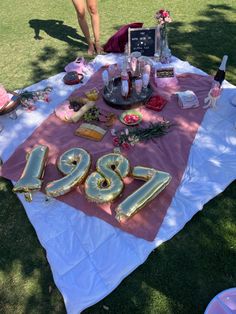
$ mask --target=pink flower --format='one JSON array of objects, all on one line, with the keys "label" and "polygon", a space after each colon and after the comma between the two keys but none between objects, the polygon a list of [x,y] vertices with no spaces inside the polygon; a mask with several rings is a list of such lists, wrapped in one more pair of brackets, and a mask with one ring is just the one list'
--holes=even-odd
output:
[{"label": "pink flower", "polygon": [[48,95],[47,94],[44,98],[45,103],[46,102],[50,102],[50,99]]},{"label": "pink flower", "polygon": [[124,142],[123,144],[122,142],[122,146],[121,144],[122,148],[126,149],[130,149],[128,148],[130,147],[128,143]]},{"label": "pink flower", "polygon": [[171,19],[169,11],[162,9],[158,11],[157,10],[155,18],[157,19],[159,24],[163,25],[163,24],[172,22],[172,19]]},{"label": "pink flower", "polygon": [[163,18],[165,18],[169,17],[169,12],[168,11],[164,11],[162,14]]},{"label": "pink flower", "polygon": [[113,145],[115,146],[119,146],[119,138],[118,137],[114,137],[113,140]]}]

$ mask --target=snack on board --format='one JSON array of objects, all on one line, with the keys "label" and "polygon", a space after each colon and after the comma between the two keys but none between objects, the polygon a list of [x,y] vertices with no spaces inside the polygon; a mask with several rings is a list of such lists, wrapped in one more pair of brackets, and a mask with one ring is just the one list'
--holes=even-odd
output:
[{"label": "snack on board", "polygon": [[84,97],[76,96],[71,95],[68,99],[70,103],[77,103],[83,105],[87,103],[88,102],[88,98]]},{"label": "snack on board", "polygon": [[84,115],[87,112],[93,107],[94,107],[94,103],[96,102],[92,101],[89,101],[84,105],[76,112],[75,111],[71,118],[71,121],[74,123],[78,122]]},{"label": "snack on board", "polygon": [[101,141],[104,136],[105,135],[107,131],[104,129],[98,126],[87,123],[82,123],[79,128],[75,131],[75,134],[78,136],[84,137],[89,139],[97,141]]},{"label": "snack on board", "polygon": [[90,89],[87,93],[86,91],[85,94],[88,99],[88,100],[92,101],[96,101],[99,97],[99,91],[95,88],[91,90]]},{"label": "snack on board", "polygon": [[65,122],[72,122],[71,117],[75,114],[75,110],[74,112],[73,108],[70,108],[70,104],[68,100],[66,100],[58,107],[54,110],[56,116],[61,120]]}]

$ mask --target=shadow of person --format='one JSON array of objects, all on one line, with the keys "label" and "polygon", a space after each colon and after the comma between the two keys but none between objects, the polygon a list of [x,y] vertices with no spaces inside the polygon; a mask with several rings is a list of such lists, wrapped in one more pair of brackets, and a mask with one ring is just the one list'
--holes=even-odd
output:
[{"label": "shadow of person", "polygon": [[65,24],[64,25],[64,21],[58,20],[52,20],[54,19],[47,20],[33,19],[29,21],[29,26],[34,29],[35,34],[34,37],[37,40],[41,40],[44,38],[40,36],[40,31],[43,31],[50,36],[59,40],[66,42],[71,45],[78,46],[78,45],[83,46],[84,49],[86,45],[86,42],[84,37],[79,35],[77,32],[76,28],[74,28]]}]

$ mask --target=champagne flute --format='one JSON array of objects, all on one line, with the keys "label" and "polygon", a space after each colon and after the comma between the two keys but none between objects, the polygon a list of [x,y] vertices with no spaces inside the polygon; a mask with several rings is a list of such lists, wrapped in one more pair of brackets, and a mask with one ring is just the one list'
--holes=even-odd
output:
[{"label": "champagne flute", "polygon": [[112,65],[109,65],[108,70],[109,76],[109,80],[110,78],[111,83],[113,86],[114,88],[114,82],[116,70],[116,66],[114,64],[110,64]]},{"label": "champagne flute", "polygon": [[104,85],[106,89],[106,91],[108,95],[108,97],[111,93],[112,92],[110,88],[109,79],[109,75],[107,70],[104,70],[102,73],[102,78]]},{"label": "champagne flute", "polygon": [[135,89],[138,99],[140,95],[142,90],[142,86],[143,84],[142,79],[136,79],[135,82]]},{"label": "champagne flute", "polygon": [[144,67],[144,73],[148,74],[150,77],[151,71],[151,65],[148,63],[146,63]]},{"label": "champagne flute", "polygon": [[149,84],[150,76],[148,73],[144,73],[142,76],[143,92],[144,92],[142,96],[140,96],[144,98],[146,97],[148,84]]},{"label": "champagne flute", "polygon": [[122,80],[121,89],[121,93],[124,99],[127,99],[129,91],[129,85],[127,80]]},{"label": "champagne flute", "polygon": [[136,57],[131,56],[130,66],[132,73],[133,77],[135,75],[137,68],[137,61],[138,61]]}]

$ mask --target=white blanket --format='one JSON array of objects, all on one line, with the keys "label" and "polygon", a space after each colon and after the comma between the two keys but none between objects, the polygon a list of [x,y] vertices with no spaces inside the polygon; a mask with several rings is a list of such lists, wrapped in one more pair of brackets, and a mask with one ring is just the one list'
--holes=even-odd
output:
[{"label": "white blanket", "polygon": [[[235,87],[225,81],[223,91],[215,110],[209,109],[206,114],[192,146],[187,166],[183,178],[160,229],[154,241],[150,242],[135,237],[118,229],[95,217],[90,217],[55,199],[46,202],[44,194],[40,193],[35,194],[32,203],[25,202],[24,198],[19,195],[29,218],[37,233],[40,242],[46,250],[48,259],[56,285],[62,294],[65,302],[67,312],[71,314],[78,313],[102,299],[118,286],[121,281],[136,268],[145,261],[152,250],[165,241],[173,237],[192,217],[195,213],[202,209],[203,205],[227,187],[236,177],[236,132],[235,128],[236,116],[236,108],[230,105],[230,100],[236,93]],[[53,110],[60,103],[78,86],[65,86],[62,82],[62,77],[66,73],[62,73],[31,86],[28,90],[34,90],[43,88],[49,85],[53,86],[52,104],[38,103],[38,108],[35,112],[27,113],[18,109],[18,120],[12,120],[6,116],[0,116],[0,123],[4,125],[5,129],[0,135],[0,155],[3,161],[8,159],[15,150]],[[177,73],[189,72],[203,74],[201,70],[194,68],[186,62],[173,58],[173,65]],[[119,55],[110,54],[96,57],[92,64],[97,69],[103,64],[116,62]]]}]

